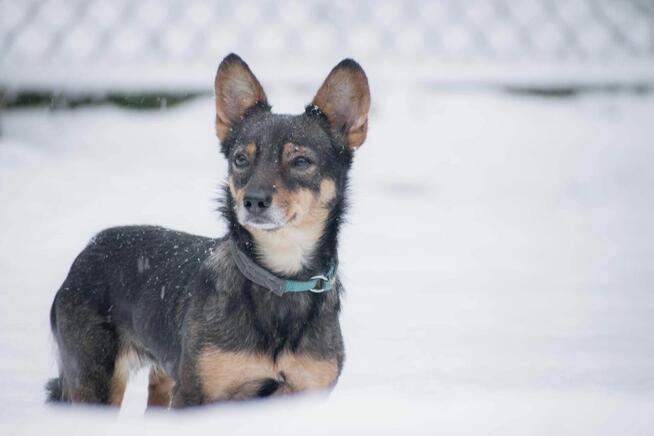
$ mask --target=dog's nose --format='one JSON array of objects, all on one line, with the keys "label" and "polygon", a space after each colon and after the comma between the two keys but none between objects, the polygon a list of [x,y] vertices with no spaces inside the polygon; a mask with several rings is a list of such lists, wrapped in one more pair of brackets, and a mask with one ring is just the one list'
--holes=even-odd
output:
[{"label": "dog's nose", "polygon": [[249,190],[245,195],[243,200],[245,208],[252,214],[257,214],[265,212],[265,210],[269,208],[272,202],[272,195],[264,190]]}]

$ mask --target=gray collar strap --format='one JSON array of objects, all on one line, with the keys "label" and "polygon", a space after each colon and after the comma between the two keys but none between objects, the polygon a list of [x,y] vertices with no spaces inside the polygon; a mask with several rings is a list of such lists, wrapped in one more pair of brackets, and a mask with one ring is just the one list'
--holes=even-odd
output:
[{"label": "gray collar strap", "polygon": [[306,281],[300,281],[284,279],[277,276],[257,264],[242,251],[238,247],[234,240],[231,237],[228,242],[231,254],[240,272],[249,280],[259,285],[268,289],[276,295],[281,296],[286,293],[293,292],[310,292],[319,293],[330,290],[334,287],[336,272],[336,262],[332,261],[328,270],[325,274],[317,275]]}]

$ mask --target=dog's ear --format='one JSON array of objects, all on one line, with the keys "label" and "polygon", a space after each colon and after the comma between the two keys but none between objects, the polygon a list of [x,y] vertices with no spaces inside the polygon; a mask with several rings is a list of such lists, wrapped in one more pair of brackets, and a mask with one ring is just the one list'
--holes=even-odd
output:
[{"label": "dog's ear", "polygon": [[223,141],[232,125],[240,120],[247,110],[258,104],[269,107],[265,93],[261,85],[248,66],[238,55],[232,53],[224,58],[218,68],[215,80],[216,128],[217,136]]},{"label": "dog's ear", "polygon": [[327,118],[333,130],[338,133],[343,134],[350,150],[354,151],[366,140],[368,121],[368,113],[370,105],[370,95],[368,82],[365,72],[358,63],[351,59],[345,59],[333,68],[313,99],[312,104],[318,107]]}]

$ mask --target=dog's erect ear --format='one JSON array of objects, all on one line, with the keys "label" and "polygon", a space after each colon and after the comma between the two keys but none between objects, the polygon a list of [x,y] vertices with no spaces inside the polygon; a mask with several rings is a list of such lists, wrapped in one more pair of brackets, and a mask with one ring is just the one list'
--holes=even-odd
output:
[{"label": "dog's erect ear", "polygon": [[330,73],[311,103],[316,106],[326,115],[333,130],[343,134],[351,151],[356,150],[366,139],[368,120],[368,113],[370,105],[370,95],[367,77],[360,65],[352,59],[344,59]]},{"label": "dog's erect ear", "polygon": [[217,136],[223,141],[232,125],[240,120],[247,110],[258,104],[268,105],[265,93],[261,85],[245,62],[237,55],[232,53],[225,57],[218,68],[215,80],[216,126]]}]

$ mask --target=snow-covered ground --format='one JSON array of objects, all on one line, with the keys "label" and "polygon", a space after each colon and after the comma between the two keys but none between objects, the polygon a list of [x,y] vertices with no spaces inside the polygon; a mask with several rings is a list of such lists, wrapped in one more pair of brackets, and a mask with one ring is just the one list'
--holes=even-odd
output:
[{"label": "snow-covered ground", "polygon": [[[614,94],[567,99],[542,99],[499,94],[390,89],[373,85],[374,102],[369,138],[359,152],[353,169],[351,211],[342,238],[342,274],[347,290],[342,320],[348,359],[339,384],[329,398],[301,398],[142,417],[145,376],[138,373],[120,413],[44,406],[43,383],[57,371],[47,315],[51,301],[75,255],[98,229],[119,224],[153,223],[216,237],[225,231],[214,204],[226,168],[213,135],[211,99],[203,99],[163,112],[141,112],[102,107],[52,112],[41,108],[0,113],[0,434],[260,434],[440,434],[651,434],[654,413],[654,96]],[[299,112],[312,94],[272,88],[268,93],[277,110]]]}]

